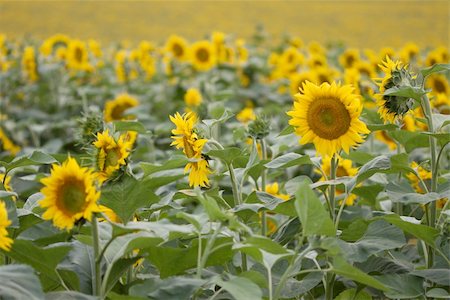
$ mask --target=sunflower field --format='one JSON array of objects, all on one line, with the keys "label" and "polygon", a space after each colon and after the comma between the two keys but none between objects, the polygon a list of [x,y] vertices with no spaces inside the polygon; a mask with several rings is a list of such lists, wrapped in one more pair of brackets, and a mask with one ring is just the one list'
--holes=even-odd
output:
[{"label": "sunflower field", "polygon": [[450,146],[450,72],[448,46],[422,47],[410,42],[399,48],[363,49],[347,47],[342,44],[322,44],[287,35],[274,43],[259,29],[247,40],[217,30],[199,41],[172,34],[162,43],[150,42],[100,44],[99,40],[82,40],[61,33],[41,39],[0,37],[0,299],[242,299],[450,299],[450,275]]}]

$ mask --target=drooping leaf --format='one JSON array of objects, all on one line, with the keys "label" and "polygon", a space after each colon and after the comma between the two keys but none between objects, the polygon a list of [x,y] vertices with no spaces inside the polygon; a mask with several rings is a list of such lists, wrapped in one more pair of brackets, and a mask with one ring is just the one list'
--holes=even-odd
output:
[{"label": "drooping leaf", "polygon": [[40,300],[45,298],[39,279],[36,275],[34,270],[30,266],[15,264],[13,265],[8,265],[0,266],[0,294],[2,298],[7,299],[21,299]]}]

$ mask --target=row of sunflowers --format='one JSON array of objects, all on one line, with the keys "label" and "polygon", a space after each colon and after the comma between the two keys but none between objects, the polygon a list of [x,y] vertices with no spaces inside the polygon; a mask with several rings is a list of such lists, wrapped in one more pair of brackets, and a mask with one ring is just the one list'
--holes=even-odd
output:
[{"label": "row of sunflowers", "polygon": [[449,218],[448,197],[450,190],[449,154],[450,97],[448,48],[443,46],[422,48],[412,42],[399,49],[357,49],[338,44],[325,45],[290,36],[275,44],[260,30],[247,41],[219,31],[195,42],[173,34],[162,44],[146,41],[134,44],[125,41],[105,46],[94,40],[83,41],[59,33],[43,41],[32,39],[14,40],[0,34],[0,266],[0,295],[14,299],[291,299],[404,299],[449,297]]}]

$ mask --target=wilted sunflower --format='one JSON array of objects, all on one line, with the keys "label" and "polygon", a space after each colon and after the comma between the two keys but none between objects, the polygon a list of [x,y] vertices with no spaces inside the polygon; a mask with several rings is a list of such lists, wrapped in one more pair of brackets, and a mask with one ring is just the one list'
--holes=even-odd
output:
[{"label": "wilted sunflower", "polygon": [[99,207],[97,203],[101,193],[96,190],[95,183],[95,176],[90,169],[80,167],[74,158],[69,157],[62,165],[53,164],[50,176],[41,180],[44,185],[40,192],[45,196],[39,203],[41,207],[46,209],[42,217],[46,220],[52,220],[54,225],[59,228],[69,230],[73,227],[75,222],[82,218],[91,220],[92,214],[99,211]]},{"label": "wilted sunflower", "polygon": [[196,69],[202,71],[206,71],[212,68],[216,63],[216,57],[213,44],[208,41],[198,41],[192,45],[190,50],[191,60],[192,63]]},{"label": "wilted sunflower", "polygon": [[93,144],[97,149],[96,166],[97,170],[97,175],[100,182],[104,181],[111,177],[117,169],[118,170],[121,166],[126,165],[125,159],[129,156],[133,141],[129,140],[127,134],[121,135],[117,141],[114,137],[110,135],[108,130],[104,130],[106,131],[97,134],[97,140]]},{"label": "wilted sunflower", "polygon": [[136,118],[132,115],[125,115],[124,113],[127,109],[135,107],[139,105],[138,100],[131,96],[127,94],[119,94],[114,100],[110,100],[106,102],[104,112],[104,116],[105,122],[109,122],[119,120],[127,120]]},{"label": "wilted sunflower", "polygon": [[212,173],[209,167],[209,164],[202,154],[203,148],[207,141],[207,139],[200,139],[195,131],[194,127],[197,121],[197,117],[194,113],[191,112],[181,115],[177,112],[174,116],[170,116],[170,120],[177,126],[172,131],[174,141],[170,144],[178,149],[182,149],[187,158],[192,160],[185,166],[185,173],[189,172],[189,186],[198,186],[207,187],[209,183],[208,175]]},{"label": "wilted sunflower", "polygon": [[12,239],[8,237],[8,233],[6,228],[12,223],[8,218],[5,202],[1,201],[0,202],[0,249],[2,249],[5,251],[9,251],[13,242],[13,240]]},{"label": "wilted sunflower", "polygon": [[403,66],[400,61],[393,61],[386,55],[386,60],[379,66],[384,71],[385,75],[382,79],[375,79],[377,84],[379,87],[379,93],[375,95],[378,107],[378,112],[384,121],[394,123],[396,119],[400,118],[412,108],[413,100],[409,98],[399,96],[385,95],[384,94],[388,89],[408,83],[412,80],[412,77],[408,70]]},{"label": "wilted sunflower", "polygon": [[177,35],[171,35],[168,39],[166,43],[165,48],[166,51],[171,53],[173,57],[181,61],[183,61],[187,59],[188,55],[188,45],[187,41],[183,38]]},{"label": "wilted sunflower", "polygon": [[353,88],[347,85],[341,86],[334,83],[330,84],[324,83],[319,86],[307,81],[303,85],[301,92],[295,95],[294,108],[286,114],[292,117],[289,124],[295,127],[296,133],[301,137],[300,144],[314,143],[317,151],[324,156],[331,156],[343,149],[347,154],[351,148],[365,141],[360,135],[370,133],[366,126],[359,118],[362,108],[362,106],[358,96],[353,93]]}]

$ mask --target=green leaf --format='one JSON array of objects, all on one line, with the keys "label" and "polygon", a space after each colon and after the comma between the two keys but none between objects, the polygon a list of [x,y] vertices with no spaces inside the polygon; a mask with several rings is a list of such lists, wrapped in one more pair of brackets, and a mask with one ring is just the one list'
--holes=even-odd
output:
[{"label": "green leaf", "polygon": [[355,300],[370,300],[373,298],[368,293],[363,290],[359,291],[356,289],[347,289],[339,294],[334,300],[346,300],[350,299]]},{"label": "green leaf", "polygon": [[137,262],[140,258],[141,257],[134,257],[130,258],[121,258],[116,261],[111,267],[111,269],[107,271],[108,276],[103,280],[107,280],[103,283],[104,287],[104,294],[106,294],[113,289],[115,285],[119,280],[124,273],[129,270],[129,268]]},{"label": "green leaf", "polygon": [[[435,129],[435,130],[439,130],[446,126],[450,124],[450,115],[441,114],[433,113],[432,117],[433,119],[433,125]],[[448,132],[447,134],[449,134]]]},{"label": "green leaf", "polygon": [[366,274],[360,270],[347,263],[342,257],[336,256],[338,257],[334,257],[332,265],[332,272],[350,279],[375,288],[380,290],[387,291],[388,287],[373,277]]},{"label": "green leaf", "polygon": [[301,222],[304,236],[318,235],[335,236],[336,232],[333,223],[321,202],[314,192],[310,187],[308,183],[304,182],[300,184],[300,185],[296,193],[295,206],[296,210]]},{"label": "green leaf", "polygon": [[425,225],[411,223],[403,220],[398,215],[394,214],[389,214],[382,217],[377,217],[383,219],[392,224],[398,227],[404,231],[422,240],[430,246],[435,248],[435,241],[439,234],[439,232],[435,229]]},{"label": "green leaf", "polygon": [[21,167],[35,165],[50,164],[59,162],[55,159],[55,158],[41,151],[37,150],[30,154],[30,155],[18,157],[13,160],[5,165],[6,171],[6,173],[16,168]]},{"label": "green leaf", "polygon": [[281,131],[278,135],[277,137],[288,135],[294,133],[295,131],[294,127],[290,125],[289,125]]},{"label": "green leaf", "polygon": [[139,181],[130,176],[126,175],[118,182],[114,182],[106,186],[102,189],[100,203],[112,209],[121,219],[125,223],[129,221],[137,209],[145,206],[149,206],[154,203],[157,203],[160,199],[154,194],[154,182],[149,181],[147,180]]},{"label": "green leaf", "polygon": [[445,289],[441,288],[433,288],[426,292],[426,296],[430,298],[445,299],[450,299],[450,294]]},{"label": "green leaf", "polygon": [[433,66],[427,67],[420,70],[421,73],[423,77],[426,77],[434,73],[445,71],[449,71],[450,69],[450,64],[434,64]]},{"label": "green leaf", "polygon": [[177,300],[190,300],[195,293],[205,282],[204,280],[192,278],[183,277],[173,277],[163,280],[157,277],[145,280],[141,283],[135,284],[130,287],[129,292],[130,296],[139,296],[145,299],[151,298],[152,299]]},{"label": "green leaf", "polygon": [[386,250],[402,247],[406,242],[403,232],[399,229],[383,220],[379,220],[369,224],[368,228],[363,237],[354,243],[347,243],[339,240],[339,243],[345,256],[350,262],[362,262],[372,255],[380,252]]},{"label": "green leaf", "polygon": [[137,121],[114,121],[113,123],[116,131],[134,131],[143,134],[147,133],[147,131],[142,123],[141,123]]},{"label": "green leaf", "polygon": [[394,299],[415,299],[423,296],[425,292],[423,286],[423,279],[407,274],[384,274],[386,275],[375,276],[375,278],[391,289],[389,291],[385,291],[385,295],[389,298]]},{"label": "green leaf", "polygon": [[163,164],[154,164],[145,162],[141,162],[140,165],[144,173],[144,177],[145,177],[157,172],[168,170],[184,167],[188,162],[188,160],[185,156],[177,155],[172,157],[167,161]]},{"label": "green leaf", "polygon": [[30,266],[14,264],[15,265],[10,265],[0,266],[0,294],[3,299],[20,299],[39,300],[45,298],[39,279],[36,275],[34,270]]},{"label": "green leaf", "polygon": [[217,158],[221,160],[227,164],[231,164],[236,158],[242,155],[242,151],[240,148],[232,147],[228,147],[224,149],[215,150],[211,150],[206,153],[209,156]]},{"label": "green leaf", "polygon": [[442,147],[448,143],[450,143],[450,134],[448,133],[435,133],[425,132],[421,132],[421,134],[434,137],[439,143],[441,147]]},{"label": "green leaf", "polygon": [[44,298],[47,300],[68,300],[66,299],[75,300],[94,300],[99,299],[95,296],[87,295],[79,292],[73,291],[60,291],[56,292],[47,293]]},{"label": "green leaf", "polygon": [[397,96],[415,99],[416,101],[420,101],[421,97],[425,94],[426,94],[426,91],[419,87],[407,86],[397,87],[393,86],[395,87],[390,88],[385,91],[383,95]]},{"label": "green leaf", "polygon": [[261,299],[263,295],[261,289],[255,283],[248,279],[244,277],[234,277],[230,280],[224,281],[218,277],[215,281],[217,285],[221,286],[225,290],[236,300]]},{"label": "green leaf", "polygon": [[71,249],[70,245],[66,244],[62,245],[54,245],[43,248],[34,245],[31,241],[16,239],[13,244],[11,250],[8,254],[10,257],[17,261],[31,266],[40,273],[41,279],[44,286],[49,285],[46,287],[60,287],[60,282],[56,271],[56,267],[60,261],[64,258]]},{"label": "green leaf", "polygon": [[372,132],[375,131],[385,130],[388,131],[395,130],[399,128],[400,127],[395,124],[367,124],[368,129]]},{"label": "green leaf", "polygon": [[409,274],[424,278],[428,280],[444,286],[450,286],[450,270],[448,269],[426,269],[422,270],[415,270]]},{"label": "green leaf", "polygon": [[293,299],[299,298],[299,296],[306,293],[312,289],[319,284],[322,280],[324,274],[314,272],[308,274],[300,280],[297,280],[293,278],[289,279],[286,283],[286,286],[282,289],[281,294],[281,298],[286,298],[290,299],[295,298]]},{"label": "green leaf", "polygon": [[412,132],[404,130],[399,130],[395,131],[390,131],[389,134],[390,136],[404,146],[407,153],[408,152],[409,153],[417,148],[422,148],[429,147],[429,138],[425,136],[419,132]]},{"label": "green leaf", "polygon": [[270,169],[277,169],[288,168],[288,167],[301,165],[308,164],[312,164],[312,161],[311,161],[309,156],[305,155],[301,155],[296,153],[291,152],[278,157],[267,163],[264,166]]}]

